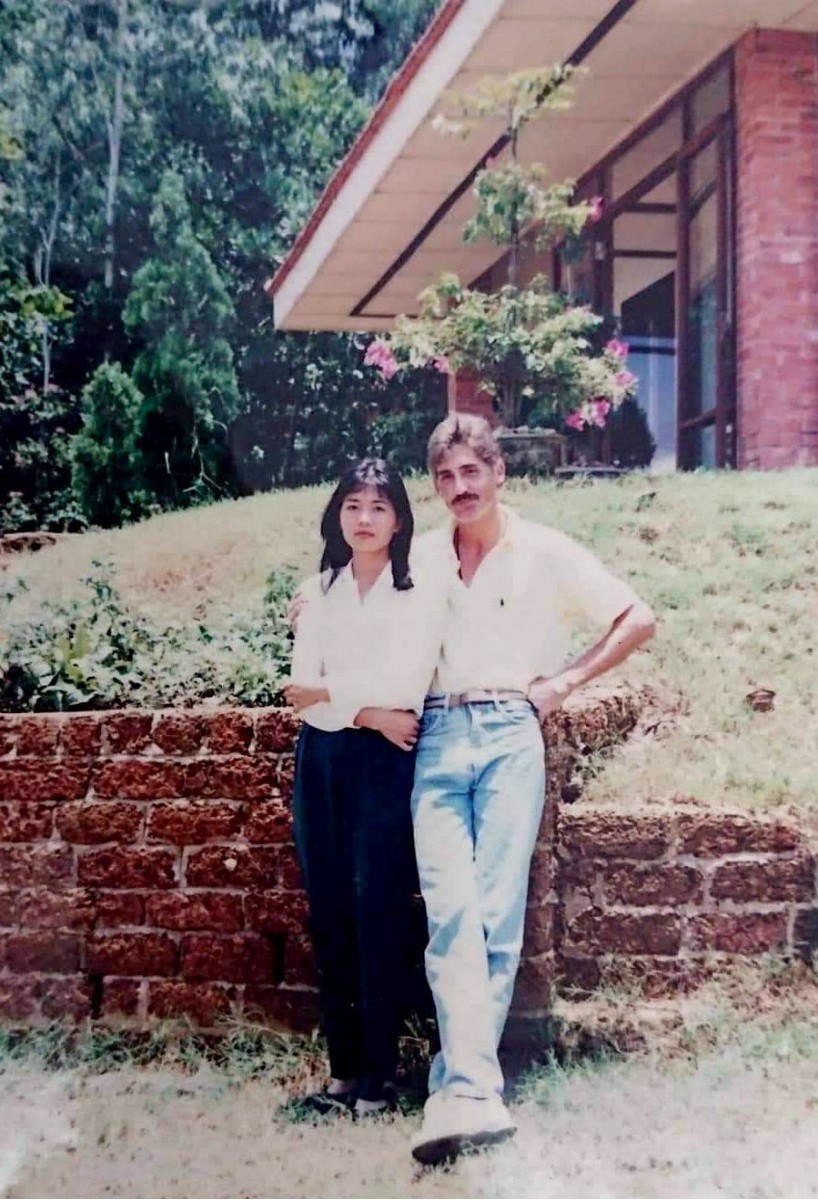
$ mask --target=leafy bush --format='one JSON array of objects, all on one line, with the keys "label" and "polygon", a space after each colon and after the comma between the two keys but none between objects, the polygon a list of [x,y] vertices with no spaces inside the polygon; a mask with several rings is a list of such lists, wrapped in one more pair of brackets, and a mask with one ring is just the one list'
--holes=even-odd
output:
[{"label": "leafy bush", "polygon": [[649,427],[645,410],[632,398],[627,398],[613,414],[609,423],[612,461],[617,465],[630,468],[649,467],[656,449],[656,444]]},{"label": "leafy bush", "polygon": [[114,526],[139,517],[149,510],[149,499],[140,486],[138,439],[140,410],[144,402],[141,392],[117,363],[105,363],[98,367],[82,394],[82,428],[72,444],[72,488],[79,504],[90,522],[104,526]]},{"label": "leafy bush", "polygon": [[164,507],[222,494],[226,470],[228,426],[239,413],[240,399],[233,350],[227,338],[233,330],[236,315],[227,284],[193,227],[193,217],[181,176],[171,169],[164,174],[150,215],[156,253],[137,270],[123,313],[124,329],[144,347],[136,357],[132,377],[145,399],[140,407],[139,446],[143,472],[153,494]]},{"label": "leafy bush", "polygon": [[48,600],[34,608],[26,606],[27,590],[21,583],[0,598],[6,611],[0,624],[0,711],[47,711],[191,705],[209,701],[254,706],[277,703],[283,681],[290,669],[291,633],[284,610],[295,585],[290,573],[276,568],[270,573],[264,593],[222,625],[172,623],[161,628],[128,608],[115,588],[112,566],[94,561],[92,572],[83,581],[87,594],[80,598]]}]

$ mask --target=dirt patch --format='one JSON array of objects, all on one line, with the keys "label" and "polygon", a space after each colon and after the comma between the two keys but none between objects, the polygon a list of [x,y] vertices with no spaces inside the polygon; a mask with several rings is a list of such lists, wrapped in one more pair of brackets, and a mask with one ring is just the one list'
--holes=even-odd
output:
[{"label": "dirt patch", "polygon": [[626,1058],[587,1058],[534,1070],[522,1081],[511,1107],[519,1130],[513,1143],[443,1170],[421,1171],[413,1165],[407,1143],[420,1122],[418,1111],[370,1123],[290,1124],[278,1114],[285,1089],[264,1079],[236,1084],[204,1061],[194,1075],[175,1070],[127,1068],[99,1076],[72,1070],[53,1074],[17,1065],[4,1072],[0,1110],[0,1194],[15,1197],[161,1196],[172,1197],[639,1197],[818,1196],[813,1152],[818,1134],[818,1033],[814,1020],[815,986],[804,976],[777,993],[774,980],[734,980],[742,1004],[735,1006],[725,990],[702,991],[697,1000],[653,1020],[659,1035],[645,1040],[648,1052]]}]

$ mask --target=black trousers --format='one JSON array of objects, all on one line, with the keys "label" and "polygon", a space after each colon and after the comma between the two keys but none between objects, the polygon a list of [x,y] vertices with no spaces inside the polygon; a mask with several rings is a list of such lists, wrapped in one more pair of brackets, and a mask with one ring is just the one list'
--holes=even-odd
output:
[{"label": "black trousers", "polygon": [[372,1100],[381,1099],[384,1083],[393,1077],[397,1062],[397,1046],[408,969],[411,898],[417,886],[410,808],[415,755],[401,750],[373,731],[349,729],[329,733],[304,725],[297,746],[294,803],[295,841],[309,898],[311,927],[319,978],[331,1074],[338,1079],[358,1078],[360,1097]]}]

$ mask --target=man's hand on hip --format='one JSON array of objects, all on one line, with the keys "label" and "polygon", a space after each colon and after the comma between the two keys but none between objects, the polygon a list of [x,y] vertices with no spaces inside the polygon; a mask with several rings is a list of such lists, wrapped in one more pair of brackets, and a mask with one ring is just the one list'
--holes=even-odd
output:
[{"label": "man's hand on hip", "polygon": [[549,678],[539,677],[533,681],[528,690],[528,697],[536,708],[541,721],[550,713],[558,709],[575,688],[576,684],[567,674],[561,674]]}]

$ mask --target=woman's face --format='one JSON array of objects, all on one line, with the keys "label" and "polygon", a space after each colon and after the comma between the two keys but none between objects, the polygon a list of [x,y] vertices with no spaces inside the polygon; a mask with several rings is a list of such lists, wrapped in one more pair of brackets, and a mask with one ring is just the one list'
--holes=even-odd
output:
[{"label": "woman's face", "polygon": [[342,503],[340,514],[341,530],[345,541],[353,552],[378,553],[388,549],[392,538],[400,526],[392,502],[374,487],[365,487],[348,495]]}]

